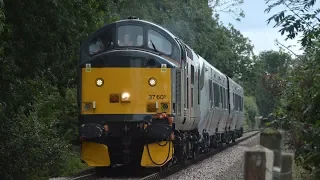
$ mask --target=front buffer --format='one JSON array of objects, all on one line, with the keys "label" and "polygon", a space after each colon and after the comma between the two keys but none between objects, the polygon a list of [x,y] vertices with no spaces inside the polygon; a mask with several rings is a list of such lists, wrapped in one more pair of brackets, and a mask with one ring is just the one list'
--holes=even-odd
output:
[{"label": "front buffer", "polygon": [[173,128],[172,127],[173,117],[169,117],[164,113],[159,113],[152,118],[151,122],[146,123],[144,127],[144,138],[145,142],[141,160],[141,166],[146,167],[160,167],[164,165],[172,159],[174,151],[172,141],[174,138]]}]

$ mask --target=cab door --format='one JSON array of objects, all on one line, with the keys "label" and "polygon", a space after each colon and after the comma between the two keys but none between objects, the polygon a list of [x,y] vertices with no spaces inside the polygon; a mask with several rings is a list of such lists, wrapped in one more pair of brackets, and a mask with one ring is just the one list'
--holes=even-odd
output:
[{"label": "cab door", "polygon": [[187,88],[187,114],[189,121],[188,125],[188,129],[194,128],[196,119],[195,106],[195,87],[196,89],[195,82],[195,60],[194,62],[192,51],[188,48],[186,46],[186,50],[187,56],[186,55],[187,63],[187,85],[186,90]]}]

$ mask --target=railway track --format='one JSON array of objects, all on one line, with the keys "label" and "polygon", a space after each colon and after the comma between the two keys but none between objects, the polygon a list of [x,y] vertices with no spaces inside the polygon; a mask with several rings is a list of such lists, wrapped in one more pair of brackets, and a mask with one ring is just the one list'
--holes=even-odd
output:
[{"label": "railway track", "polygon": [[[221,147],[217,149],[211,151],[205,154],[202,154],[198,156],[194,159],[186,161],[184,164],[180,165],[175,165],[167,169],[160,172],[153,173],[143,176],[137,176],[131,177],[124,175],[122,170],[118,171],[115,169],[112,174],[111,177],[98,177],[94,169],[90,169],[85,173],[83,172],[78,175],[74,177],[65,178],[65,179],[72,180],[97,180],[95,179],[105,180],[114,179],[112,180],[119,179],[129,179],[136,180],[134,179],[147,180],[157,180],[165,178],[173,174],[190,166],[191,165],[196,164],[218,153],[223,151],[228,148],[236,145],[241,142],[246,140],[258,134],[259,134],[260,131],[256,130],[257,131],[251,131],[245,132],[243,137],[239,138],[236,142],[228,144],[229,145],[225,144]],[[118,176],[114,174],[115,172],[117,175],[116,171],[123,175],[121,175]]]}]

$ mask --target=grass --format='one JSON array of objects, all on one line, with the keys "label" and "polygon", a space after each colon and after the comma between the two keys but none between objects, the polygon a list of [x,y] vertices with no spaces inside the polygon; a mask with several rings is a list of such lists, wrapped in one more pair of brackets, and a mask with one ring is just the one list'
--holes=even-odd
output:
[{"label": "grass", "polygon": [[89,166],[84,163],[81,162],[80,157],[80,153],[76,152],[72,152],[74,153],[70,153],[69,157],[66,160],[65,168],[64,169],[61,175],[64,176],[71,176],[76,174],[79,173],[79,172],[90,168]]}]

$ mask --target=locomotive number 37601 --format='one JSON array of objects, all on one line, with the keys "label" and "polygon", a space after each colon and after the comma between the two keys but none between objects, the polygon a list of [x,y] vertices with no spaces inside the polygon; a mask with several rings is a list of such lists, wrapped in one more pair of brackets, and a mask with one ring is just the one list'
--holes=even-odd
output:
[{"label": "locomotive number 37601", "polygon": [[154,99],[166,99],[166,95],[148,95],[148,98],[149,100]]}]

